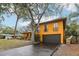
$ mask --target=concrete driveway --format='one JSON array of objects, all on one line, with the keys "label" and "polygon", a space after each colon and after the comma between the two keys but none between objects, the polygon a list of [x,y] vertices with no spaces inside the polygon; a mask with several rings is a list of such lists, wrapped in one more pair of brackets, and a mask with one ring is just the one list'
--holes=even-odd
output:
[{"label": "concrete driveway", "polygon": [[29,45],[27,46],[26,46],[18,48],[11,49],[6,51],[0,52],[0,56],[50,56],[53,52],[56,47],[57,46],[48,47],[50,46],[45,46],[33,45]]}]

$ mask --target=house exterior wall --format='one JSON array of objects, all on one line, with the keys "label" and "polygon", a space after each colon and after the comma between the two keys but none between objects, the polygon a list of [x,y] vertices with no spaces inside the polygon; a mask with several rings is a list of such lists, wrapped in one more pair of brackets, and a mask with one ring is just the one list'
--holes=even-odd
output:
[{"label": "house exterior wall", "polygon": [[31,39],[31,32],[26,32],[22,33],[23,35],[23,39],[25,40],[29,40],[30,37]]},{"label": "house exterior wall", "polygon": [[[63,42],[64,44],[64,31],[63,24],[64,24],[62,20],[60,21],[59,21],[47,23],[47,32],[44,31],[44,27],[45,29],[44,24],[44,23],[39,25],[39,29],[40,28],[39,32],[35,33],[38,34],[40,35],[40,42],[43,42],[43,35],[56,34],[60,34],[61,35],[61,39],[60,39],[62,44]],[[53,28],[54,30],[54,23],[58,23],[58,31],[54,31]]]}]

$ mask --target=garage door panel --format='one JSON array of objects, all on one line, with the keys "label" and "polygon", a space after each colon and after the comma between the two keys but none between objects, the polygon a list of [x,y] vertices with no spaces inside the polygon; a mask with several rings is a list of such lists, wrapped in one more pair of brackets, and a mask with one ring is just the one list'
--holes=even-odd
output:
[{"label": "garage door panel", "polygon": [[43,38],[43,42],[45,43],[47,43],[50,44],[48,43],[53,44],[60,44],[60,40],[61,38],[60,34],[56,34],[58,35],[44,35]]}]

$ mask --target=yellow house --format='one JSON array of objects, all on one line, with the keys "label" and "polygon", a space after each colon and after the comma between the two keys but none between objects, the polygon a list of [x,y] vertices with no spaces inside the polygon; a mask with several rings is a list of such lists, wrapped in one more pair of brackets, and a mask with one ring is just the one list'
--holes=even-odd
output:
[{"label": "yellow house", "polygon": [[36,35],[40,36],[35,40],[38,41],[45,43],[49,43],[58,44],[66,42],[65,41],[64,35],[65,33],[64,34],[65,30],[66,18],[58,18],[60,19],[55,19],[51,21],[40,23],[36,33]]},{"label": "yellow house", "polygon": [[[65,41],[64,35],[65,33],[64,34],[65,30],[66,18],[57,18],[59,19],[54,19],[54,20],[41,23],[40,23],[38,28],[36,32],[35,39],[35,41],[43,43],[47,43],[58,44],[66,42]],[[25,32],[27,33],[23,33],[24,38],[27,39],[29,36],[29,34],[31,38],[31,32]]]}]

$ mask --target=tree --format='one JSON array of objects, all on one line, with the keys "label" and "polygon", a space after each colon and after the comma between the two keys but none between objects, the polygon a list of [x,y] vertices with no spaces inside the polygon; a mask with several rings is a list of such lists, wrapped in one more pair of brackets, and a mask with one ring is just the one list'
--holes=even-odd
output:
[{"label": "tree", "polygon": [[[71,19],[79,16],[79,11],[78,13],[79,9],[79,4],[72,4],[76,7],[77,11],[73,12],[71,12],[68,16],[68,20],[72,20]],[[70,5],[70,4],[69,3],[69,5]]]},{"label": "tree", "polygon": [[5,34],[13,34],[14,33],[14,29],[8,26],[7,25],[4,29],[3,27],[2,33]]},{"label": "tree", "polygon": [[76,20],[72,20],[74,21],[71,21],[70,25],[66,25],[69,26],[67,28],[71,33],[69,34],[74,35],[78,35],[76,33],[79,27]]},{"label": "tree", "polygon": [[[42,18],[42,17],[54,15],[56,14],[57,15],[62,13],[62,10],[64,6],[63,6],[59,4],[24,4],[22,5],[25,9],[26,7],[26,10],[29,12],[28,15],[29,13],[28,17],[31,21],[32,35],[32,41],[34,41],[34,33],[39,26],[40,21]],[[35,23],[36,19],[38,21],[36,26],[35,28]],[[52,8],[51,9],[51,7],[52,7]],[[58,7],[59,7],[59,8],[58,9]],[[58,12],[59,12],[59,13],[58,14]]]},{"label": "tree", "polygon": [[[28,19],[32,20],[31,21],[31,25],[32,33],[32,40],[34,43],[34,33],[36,29],[37,27],[38,29],[39,23],[42,17],[45,13],[46,10],[48,6],[48,4],[31,4],[27,3],[29,4],[23,4],[22,6],[27,9],[24,9],[28,11],[28,17],[27,15]],[[38,20],[37,26],[35,28],[35,20]]]},{"label": "tree", "polygon": [[4,21],[5,20],[4,15],[6,12],[5,13],[6,9],[5,6],[6,8],[7,4],[6,5],[2,3],[0,3],[0,33],[2,33],[3,27],[2,29],[3,24],[2,26],[2,21]]},{"label": "tree", "polygon": [[5,10],[2,6],[5,4],[0,4],[0,24],[2,20],[3,21],[4,20],[3,13],[4,15],[4,10]]},{"label": "tree", "polygon": [[7,11],[6,9],[7,14],[13,15],[12,14],[16,15],[16,20],[14,32],[14,39],[15,37],[16,31],[18,22],[19,20],[26,17],[27,12],[24,12],[24,8],[20,6],[23,4],[15,3],[10,3],[12,4],[8,4],[7,8],[6,6]]},{"label": "tree", "polygon": [[[78,25],[76,20],[72,20],[74,21],[70,21],[72,22],[68,25],[66,25],[65,35],[69,37],[70,35],[71,37],[71,35],[76,37],[76,44],[78,42],[77,38],[78,34],[79,25]],[[75,39],[74,38],[74,40],[75,40]]]}]

